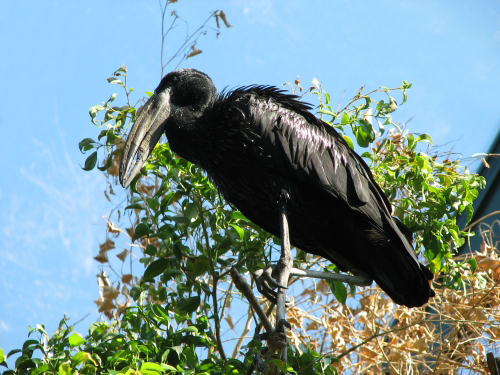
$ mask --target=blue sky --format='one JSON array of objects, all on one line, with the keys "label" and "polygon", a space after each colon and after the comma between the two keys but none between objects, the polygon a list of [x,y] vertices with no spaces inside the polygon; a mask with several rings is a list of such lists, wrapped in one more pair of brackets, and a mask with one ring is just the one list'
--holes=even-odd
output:
[{"label": "blue sky", "polygon": [[[74,322],[91,313],[78,327],[82,332],[98,317],[93,300],[98,298],[96,279],[98,267],[93,258],[98,252],[98,245],[105,240],[103,217],[113,208],[104,198],[105,181],[99,173],[81,171],[86,156],[79,153],[77,143],[85,137],[96,137],[98,130],[90,123],[88,108],[105,100],[115,91],[122,97],[118,87],[109,85],[105,79],[124,63],[129,69],[128,81],[136,90],[135,101],[146,91],[153,91],[160,79],[160,29],[161,15],[157,0],[131,1],[26,1],[3,0],[0,5],[0,104],[0,163],[3,179],[0,190],[0,347],[8,350],[20,346],[27,336],[27,327],[43,322],[51,333],[65,312]],[[408,102],[393,115],[398,122],[411,119],[410,131],[431,134],[437,144],[443,144],[466,157],[479,152],[486,152],[499,130],[500,118],[498,95],[500,84],[500,3],[496,1],[270,1],[181,1],[171,6],[194,28],[216,9],[223,9],[233,27],[222,31],[218,39],[211,32],[196,45],[204,53],[182,63],[182,67],[194,67],[209,74],[219,89],[249,84],[281,84],[300,75],[304,88],[313,77],[321,81],[335,103],[343,96],[350,99],[363,84],[368,89],[380,86],[397,87],[404,79],[413,83]],[[167,42],[165,55],[169,57],[186,31],[180,26]]]}]

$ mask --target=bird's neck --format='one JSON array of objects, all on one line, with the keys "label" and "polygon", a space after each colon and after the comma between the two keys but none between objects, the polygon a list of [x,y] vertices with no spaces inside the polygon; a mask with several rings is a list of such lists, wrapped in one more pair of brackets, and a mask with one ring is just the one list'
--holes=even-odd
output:
[{"label": "bird's neck", "polygon": [[197,151],[201,146],[200,142],[203,142],[203,129],[205,128],[203,125],[203,116],[206,109],[192,108],[188,107],[179,108],[176,112],[165,129],[165,134],[169,142],[171,150],[191,162],[198,164]]}]

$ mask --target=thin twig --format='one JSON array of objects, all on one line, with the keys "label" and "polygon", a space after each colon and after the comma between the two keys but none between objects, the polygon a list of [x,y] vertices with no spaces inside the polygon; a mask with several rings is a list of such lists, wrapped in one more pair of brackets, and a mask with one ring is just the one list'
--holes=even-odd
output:
[{"label": "thin twig", "polygon": [[217,346],[222,359],[226,362],[226,357],[222,343],[221,339],[220,328],[220,318],[218,312],[217,289],[218,278],[216,273],[215,266],[213,261],[210,243],[203,212],[201,201],[198,195],[194,195],[193,199],[197,206],[200,217],[203,232],[205,239],[209,262],[211,269],[213,284],[212,295],[216,336]]},{"label": "thin twig", "polygon": [[260,321],[263,325],[265,329],[268,334],[274,332],[274,328],[255,297],[249,285],[243,277],[238,272],[235,267],[232,267],[230,271],[231,276],[234,284],[241,293],[245,296],[249,303],[252,307],[254,312],[259,316]]},{"label": "thin twig", "polygon": [[253,318],[251,310],[252,310],[252,306],[250,305],[249,305],[246,324],[242,334],[241,335],[234,349],[232,356],[235,359],[238,355],[238,353],[240,349],[244,339],[246,335],[250,330],[250,326]]}]

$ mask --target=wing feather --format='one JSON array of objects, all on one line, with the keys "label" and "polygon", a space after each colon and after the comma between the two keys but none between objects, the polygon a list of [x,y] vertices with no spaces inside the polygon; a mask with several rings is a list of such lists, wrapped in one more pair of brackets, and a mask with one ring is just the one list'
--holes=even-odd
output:
[{"label": "wing feather", "polygon": [[294,179],[309,182],[338,198],[342,198],[351,208],[357,208],[368,203],[373,195],[384,206],[390,215],[390,205],[385,196],[373,179],[370,171],[362,159],[352,151],[344,140],[334,129],[311,114],[308,107],[289,95],[273,96],[274,100],[264,99],[264,92],[261,96],[257,95],[250,97],[248,105],[251,111],[249,120],[255,125],[255,130],[262,146],[279,173],[286,169]]}]

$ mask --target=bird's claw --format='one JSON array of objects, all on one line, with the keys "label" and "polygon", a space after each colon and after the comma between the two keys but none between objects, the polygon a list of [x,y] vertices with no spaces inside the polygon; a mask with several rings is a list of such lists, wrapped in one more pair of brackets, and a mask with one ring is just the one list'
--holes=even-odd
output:
[{"label": "bird's claw", "polygon": [[[280,284],[274,280],[273,275],[276,267],[270,266],[266,267],[266,268],[258,270],[253,273],[253,276],[256,282],[257,290],[271,302],[275,304],[277,303],[277,294],[275,289],[280,288],[287,289],[287,287]],[[286,301],[286,305],[289,305],[290,301]]]},{"label": "bird's claw", "polygon": [[292,327],[290,323],[285,319],[281,319],[277,322],[276,331],[280,332],[284,332],[284,327],[291,329]]}]

